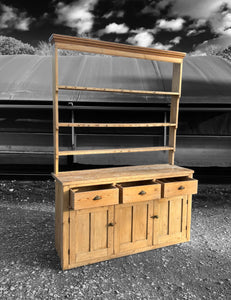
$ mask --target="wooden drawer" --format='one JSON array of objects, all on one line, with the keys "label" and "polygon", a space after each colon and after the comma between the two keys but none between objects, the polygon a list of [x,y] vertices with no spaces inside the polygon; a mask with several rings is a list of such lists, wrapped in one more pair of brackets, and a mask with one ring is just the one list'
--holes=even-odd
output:
[{"label": "wooden drawer", "polygon": [[96,186],[82,187],[74,189],[70,189],[70,204],[71,208],[75,210],[96,207],[105,206],[117,204],[119,203],[119,193],[118,188],[112,185],[99,185],[101,186]]},{"label": "wooden drawer", "polygon": [[157,180],[161,185],[161,194],[162,198],[170,197],[175,196],[191,194],[196,194],[197,192],[198,185],[198,181],[194,179],[185,177],[181,177],[177,178],[178,177],[174,178],[168,178]]},{"label": "wooden drawer", "polygon": [[135,182],[121,183],[116,185],[119,187],[120,193],[120,203],[129,203],[145,201],[160,199],[161,195],[161,185],[152,181],[146,182],[141,181],[139,182]]}]

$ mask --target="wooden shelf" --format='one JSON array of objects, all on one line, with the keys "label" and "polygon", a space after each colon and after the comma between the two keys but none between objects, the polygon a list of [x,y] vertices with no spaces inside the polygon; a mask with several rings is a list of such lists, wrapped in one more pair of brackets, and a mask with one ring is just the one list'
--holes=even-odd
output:
[{"label": "wooden shelf", "polygon": [[165,151],[174,150],[174,148],[173,147],[163,146],[161,147],[151,147],[133,148],[128,148],[110,149],[104,149],[86,150],[82,150],[64,151],[59,151],[58,155],[60,156],[73,155],[81,155],[100,154],[119,153],[124,153],[141,152],[160,151]]},{"label": "wooden shelf", "polygon": [[160,95],[167,96],[179,96],[179,94],[178,92],[174,92],[156,91],[136,90],[122,89],[103,88],[90,87],[74,86],[59,85],[57,88],[59,90],[74,90],[98,92],[104,92],[119,93],[138,94]]},{"label": "wooden shelf", "polygon": [[174,123],[58,123],[58,126],[61,127],[174,127],[177,125]]}]

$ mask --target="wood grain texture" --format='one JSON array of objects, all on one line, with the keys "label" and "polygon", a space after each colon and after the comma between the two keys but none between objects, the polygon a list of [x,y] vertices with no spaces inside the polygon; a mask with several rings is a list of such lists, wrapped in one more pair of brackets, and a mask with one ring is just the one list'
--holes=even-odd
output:
[{"label": "wood grain texture", "polygon": [[[61,265],[64,270],[74,267],[125,255],[139,252],[190,240],[191,204],[191,194],[197,192],[197,181],[192,179],[193,170],[174,166],[174,156],[176,144],[176,132],[178,124],[179,103],[181,92],[182,64],[185,53],[148,48],[53,34],[50,39],[53,46],[53,58],[52,62],[53,74],[53,115],[54,149],[54,171],[52,175],[56,181],[55,244],[61,260]],[[173,63],[172,87],[170,92],[87,87],[63,85],[58,85],[58,49],[63,49],[134,58],[169,62]],[[171,96],[170,122],[160,123],[59,123],[58,106],[58,90],[72,90],[117,93],[161,95]],[[59,127],[120,127],[169,127],[169,146],[146,147],[140,148],[105,149],[65,151],[59,151]],[[59,172],[59,157],[69,155],[82,155],[116,153],[125,153],[155,151],[165,151],[169,151],[169,164],[126,167],[79,171]],[[153,184],[157,180],[161,184]],[[119,188],[121,201],[119,202]],[[118,188],[112,186],[117,184]]]},{"label": "wood grain texture", "polygon": [[55,184],[55,247],[58,254],[61,259],[61,245],[60,240],[61,236],[62,218],[62,206],[61,208],[62,187],[60,183],[56,181]]},{"label": "wood grain texture", "polygon": [[186,231],[187,237],[187,241],[190,241],[191,225],[191,218],[192,202],[192,195],[188,195],[187,200],[188,201],[186,215],[187,213],[186,226]]},{"label": "wood grain texture", "polygon": [[109,149],[102,149],[84,150],[65,151],[59,151],[58,155],[60,156],[77,155],[87,155],[100,154],[119,153],[126,153],[143,152],[162,151],[167,151],[173,149],[172,147],[164,146],[160,147],[158,146],[156,147],[151,147],[133,148],[127,148]]},{"label": "wood grain texture", "polygon": [[[114,205],[73,210],[69,208],[70,190],[75,190],[73,185],[64,186],[57,182],[57,192],[56,194],[57,214],[59,209],[57,201],[61,201],[61,211],[60,236],[60,247],[62,268],[65,269],[111,258],[153,249],[158,247],[187,241],[190,237],[191,207],[191,195],[174,196],[150,201],[136,202],[136,198],[133,203],[119,204]],[[176,177],[177,171],[174,171],[171,178],[167,177],[160,178],[159,172],[159,181],[166,183],[171,183],[192,182],[192,172],[190,169],[187,175]],[[149,179],[146,186],[142,180],[121,183],[126,187],[140,188],[149,186],[152,181]],[[96,186],[86,186],[75,189],[86,192],[101,191],[102,184],[97,191]],[[157,165],[156,168],[160,171],[161,167]],[[122,168],[112,168],[118,171]],[[68,212],[70,217],[70,223],[68,220]],[[138,176],[143,176],[141,172]],[[59,241],[59,236],[55,238]],[[172,165],[170,169],[174,169]]]},{"label": "wood grain texture", "polygon": [[105,88],[89,87],[77,86],[58,85],[57,90],[74,90],[98,92],[120,93],[135,94],[141,94],[158,95],[177,96],[179,95],[179,92],[174,92],[158,91],[140,90],[119,89]]},{"label": "wood grain texture", "polygon": [[156,183],[151,184],[149,183],[145,184],[147,185],[136,183],[135,187],[133,184],[125,184],[121,183],[123,184],[117,184],[117,185],[120,190],[120,203],[129,203],[147,201],[151,200],[160,199],[161,197],[161,185]]},{"label": "wood grain texture", "polygon": [[69,36],[54,34],[52,34],[49,40],[52,44],[56,44],[57,48],[63,49],[96,53],[105,55],[109,55],[126,57],[156,60],[171,62],[180,62],[184,59],[185,53],[173,51],[156,49],[144,47],[140,47],[129,45],[110,42],[96,40],[90,39],[80,38]]},{"label": "wood grain texture", "polygon": [[102,188],[98,189],[94,187],[94,190],[90,189],[88,190],[79,188],[75,189],[70,189],[70,205],[73,210],[82,209],[93,207],[97,207],[110,205],[114,205],[119,203],[119,192],[118,188],[114,187],[110,187],[103,189]]},{"label": "wood grain texture", "polygon": [[169,151],[169,164],[174,164],[175,153],[176,143],[176,134],[178,125],[179,105],[180,98],[181,92],[182,78],[183,62],[179,63],[175,63],[173,64],[172,85],[172,92],[176,92],[180,95],[178,96],[172,96],[171,102],[170,113],[170,121],[171,123],[175,123],[177,125],[174,127],[170,127],[169,130],[169,146],[174,148],[173,149]]},{"label": "wood grain texture", "polygon": [[192,194],[197,194],[198,182],[196,179],[187,178],[189,179],[178,180],[173,178],[171,181],[171,179],[167,180],[167,179],[162,180],[158,180],[162,187],[162,198],[165,198],[175,196],[185,195]]},{"label": "wood grain texture", "polygon": [[61,127],[174,127],[177,125],[174,123],[59,123],[58,126]]},{"label": "wood grain texture", "polygon": [[59,168],[59,159],[58,155],[59,149],[59,131],[58,124],[59,120],[58,103],[58,94],[57,90],[58,82],[58,52],[57,47],[53,46],[52,51],[53,51],[52,60],[52,81],[53,101],[53,128],[54,158],[54,173],[58,174]]},{"label": "wood grain texture", "polygon": [[156,249],[173,245],[181,243],[187,242],[187,240],[182,238],[176,238],[175,240],[155,245],[153,245],[142,248],[142,250],[138,248],[136,249],[130,249],[126,252],[122,252],[120,253],[114,254],[107,256],[89,259],[73,264],[69,265],[66,269],[70,269],[86,265],[89,265],[94,263],[108,260],[134,254],[146,251],[148,251]]},{"label": "wood grain texture", "polygon": [[63,192],[61,195],[61,206],[62,211],[61,220],[62,220],[61,227],[61,233],[60,231],[61,237],[61,262],[62,268],[65,269],[70,262],[69,257],[69,239],[70,231],[69,220],[70,216],[69,203],[69,187],[67,186],[63,188]]},{"label": "wood grain texture", "polygon": [[153,239],[155,244],[161,244],[172,243],[173,241],[178,242],[187,238],[186,233],[186,218],[188,212],[186,208],[186,202],[187,196],[181,196],[177,197],[174,197],[162,199],[155,202],[156,212],[158,216],[158,219],[156,219],[156,228],[154,232],[156,236]]},{"label": "wood grain texture", "polygon": [[152,244],[152,220],[150,217],[153,211],[153,201],[144,202],[129,204],[121,204],[115,206],[115,220],[117,225],[115,228],[115,243],[116,247],[115,250],[115,254],[123,252],[132,251],[135,249],[141,249],[148,246]]},{"label": "wood grain texture", "polygon": [[173,165],[163,164],[158,164],[156,165],[144,165],[124,167],[111,168],[107,168],[99,169],[63,172],[59,172],[58,174],[52,174],[53,177],[60,182],[63,186],[67,185],[71,185],[74,187],[86,186],[104,184],[118,182],[127,182],[145,180],[151,180],[161,178],[166,178],[188,176],[194,173],[193,170]]},{"label": "wood grain texture", "polygon": [[114,228],[107,225],[114,222],[114,206],[105,207],[86,209],[74,211],[71,212],[70,225],[70,264],[75,264],[83,261],[105,257],[112,255],[113,251],[113,238]]},{"label": "wood grain texture", "polygon": [[[54,148],[54,173],[57,174],[59,170],[59,156],[88,155],[114,153],[127,153],[153,151],[169,151],[169,163],[174,165],[174,157],[176,141],[176,133],[178,114],[179,99],[181,91],[182,64],[185,53],[141,47],[101,41],[54,34],[50,37],[50,41],[53,45],[53,58],[52,62],[53,70],[53,114]],[[77,51],[85,51],[87,52],[136,58],[164,61],[173,63],[172,86],[172,91],[154,91],[136,90],[122,89],[104,88],[79,86],[61,85],[58,84],[58,49],[65,49]],[[130,124],[109,124],[71,123],[59,123],[58,118],[58,90],[72,90],[101,92],[118,93],[159,95],[172,96],[170,118],[170,123],[160,124],[155,123],[138,125],[136,122],[135,126]],[[59,151],[59,126],[65,127],[117,127],[150,127],[169,126],[169,146],[159,147],[131,148],[119,149],[76,150],[72,151]]]}]

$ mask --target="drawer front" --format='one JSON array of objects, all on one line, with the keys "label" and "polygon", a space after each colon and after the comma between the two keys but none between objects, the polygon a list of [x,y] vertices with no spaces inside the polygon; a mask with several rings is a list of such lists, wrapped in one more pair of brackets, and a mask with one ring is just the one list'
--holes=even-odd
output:
[{"label": "drawer front", "polygon": [[129,203],[146,201],[160,199],[161,195],[161,185],[156,183],[152,183],[154,184],[145,185],[133,186],[124,186],[121,184],[117,186],[120,188],[120,203]]},{"label": "drawer front", "polygon": [[194,179],[188,178],[189,179],[172,181],[162,180],[164,181],[159,180],[158,182],[160,182],[162,187],[161,190],[162,199],[163,198],[178,196],[183,195],[196,194],[197,192],[198,185],[198,181]]},{"label": "drawer front", "polygon": [[70,204],[71,208],[75,210],[89,208],[112,205],[120,203],[119,202],[119,192],[117,188],[115,187],[111,187],[113,188],[101,189],[86,191],[81,191],[81,187],[80,189],[71,189],[70,192]]}]

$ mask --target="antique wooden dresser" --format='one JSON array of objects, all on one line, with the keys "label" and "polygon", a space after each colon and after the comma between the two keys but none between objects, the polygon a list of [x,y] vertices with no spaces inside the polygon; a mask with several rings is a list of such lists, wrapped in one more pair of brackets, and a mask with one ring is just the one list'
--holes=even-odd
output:
[{"label": "antique wooden dresser", "polygon": [[[176,134],[178,123],[179,102],[181,93],[182,68],[184,53],[121,44],[53,34],[49,40],[53,45],[53,120],[54,144],[54,171],[53,176],[55,180],[55,245],[61,261],[62,269],[67,269],[170,245],[190,241],[191,208],[192,194],[197,193],[197,180],[193,179],[193,171],[174,165],[174,157],[176,145]],[[172,81],[172,91],[156,91],[134,90],[62,85],[58,84],[58,49],[62,49],[108,55],[169,62],[173,64]],[[64,91],[72,90],[117,93],[163,95],[171,96],[171,102],[169,122],[156,123],[59,123],[59,108],[58,95],[60,90]],[[169,127],[168,146],[162,146],[135,148],[77,150],[59,151],[59,133],[60,127]],[[145,165],[87,170],[59,172],[59,156],[78,155],[92,155],[114,153],[145,152],[149,151],[169,151],[169,157],[168,164]]]}]

